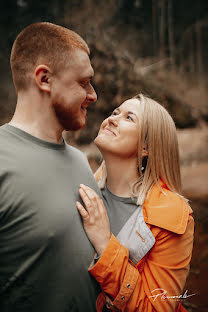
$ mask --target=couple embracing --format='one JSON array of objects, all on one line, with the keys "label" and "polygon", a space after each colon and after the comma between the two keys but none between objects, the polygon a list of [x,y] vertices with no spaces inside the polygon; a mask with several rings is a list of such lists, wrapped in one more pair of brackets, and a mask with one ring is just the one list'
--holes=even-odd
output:
[{"label": "couple embracing", "polygon": [[74,131],[83,128],[86,122],[87,107],[97,101],[97,95],[91,83],[94,73],[89,57],[90,51],[85,41],[75,32],[54,24],[44,22],[30,25],[19,34],[14,43],[11,54],[11,68],[17,95],[17,103],[14,115],[10,122],[0,127],[0,307],[2,312],[31,312],[138,311],[179,312],[186,311],[180,301],[170,297],[180,298],[189,272],[193,244],[194,222],[191,209],[182,194],[178,146],[175,124],[166,109],[155,101],[141,94],[134,96],[120,104],[101,125],[95,143],[103,155],[103,161],[94,176],[84,155],[78,150],[66,143],[62,136],[63,130]]}]

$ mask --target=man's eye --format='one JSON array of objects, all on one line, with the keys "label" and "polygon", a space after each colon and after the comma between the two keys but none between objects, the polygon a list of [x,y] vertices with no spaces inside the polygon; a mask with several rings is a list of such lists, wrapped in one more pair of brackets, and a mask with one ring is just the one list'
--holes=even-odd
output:
[{"label": "man's eye", "polygon": [[88,84],[88,82],[84,82],[86,81],[82,82],[81,81],[81,85],[84,87],[86,87]]}]

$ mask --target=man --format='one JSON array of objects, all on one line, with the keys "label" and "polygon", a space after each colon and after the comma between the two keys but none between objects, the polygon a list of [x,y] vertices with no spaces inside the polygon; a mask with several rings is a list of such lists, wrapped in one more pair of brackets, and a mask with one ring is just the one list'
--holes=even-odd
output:
[{"label": "man", "polygon": [[87,107],[98,99],[90,81],[94,74],[89,58],[89,49],[86,43],[78,34],[63,27],[48,23],[35,23],[27,27],[19,34],[14,43],[11,54],[11,67],[13,79],[17,94],[17,104],[13,118],[9,123],[0,127],[0,312],[20,312],[42,312],[94,311],[97,294],[99,290],[97,285],[87,271],[94,254],[94,251],[85,234],[75,203],[78,199],[78,191],[80,183],[88,185],[99,192],[87,161],[81,152],[66,144],[62,137],[63,130],[77,130],[85,127]]}]

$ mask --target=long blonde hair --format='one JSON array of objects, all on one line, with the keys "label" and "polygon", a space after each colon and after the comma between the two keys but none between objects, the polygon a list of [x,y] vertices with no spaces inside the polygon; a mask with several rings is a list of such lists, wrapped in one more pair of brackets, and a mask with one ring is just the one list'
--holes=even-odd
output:
[{"label": "long blonde hair", "polygon": [[[138,125],[139,123],[138,160],[139,179],[132,185],[132,196],[136,196],[138,199],[137,204],[142,205],[149,194],[154,184],[157,184],[159,188],[163,191],[160,184],[160,179],[164,182],[170,190],[181,196],[181,179],[179,155],[178,142],[175,124],[172,118],[164,107],[152,99],[141,94],[139,94],[133,98],[139,100],[139,112],[138,116],[139,120]],[[101,188],[104,186],[107,177],[106,172],[105,163],[104,161],[98,169],[95,175],[102,171],[101,179],[98,183]],[[144,145],[148,152],[148,156],[145,171],[142,170],[142,151]]]}]

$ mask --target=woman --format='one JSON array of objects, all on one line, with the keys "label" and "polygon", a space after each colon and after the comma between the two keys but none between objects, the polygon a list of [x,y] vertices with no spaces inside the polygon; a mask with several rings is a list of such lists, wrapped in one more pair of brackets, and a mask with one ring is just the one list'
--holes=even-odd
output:
[{"label": "woman", "polygon": [[183,296],[183,289],[189,270],[193,244],[194,222],[191,209],[181,194],[181,182],[177,136],[174,122],[166,110],[155,101],[140,94],[134,98],[126,101],[112,113],[110,117],[103,121],[95,141],[103,156],[104,161],[95,175],[102,191],[103,202],[95,192],[86,186],[81,185],[79,192],[86,209],[77,201],[77,208],[83,219],[83,226],[97,254],[90,267],[89,271],[99,283],[103,291],[99,296],[97,302],[97,311],[102,311],[108,309],[115,311],[156,311],[161,312],[186,311],[179,300]]}]

